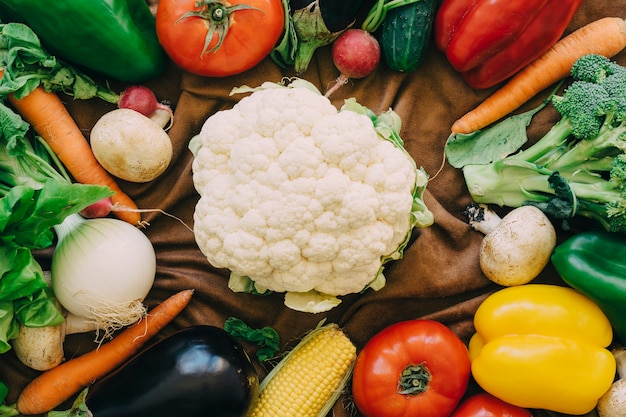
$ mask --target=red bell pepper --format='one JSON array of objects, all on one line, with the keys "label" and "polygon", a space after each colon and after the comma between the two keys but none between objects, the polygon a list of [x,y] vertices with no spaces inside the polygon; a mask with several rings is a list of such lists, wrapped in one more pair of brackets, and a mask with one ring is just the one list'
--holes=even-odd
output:
[{"label": "red bell pepper", "polygon": [[446,54],[448,60],[455,70],[459,71],[467,84],[476,89],[489,88],[507,79],[539,57],[559,40],[572,19],[583,0],[443,0],[437,13],[434,25],[434,36],[437,47]]}]

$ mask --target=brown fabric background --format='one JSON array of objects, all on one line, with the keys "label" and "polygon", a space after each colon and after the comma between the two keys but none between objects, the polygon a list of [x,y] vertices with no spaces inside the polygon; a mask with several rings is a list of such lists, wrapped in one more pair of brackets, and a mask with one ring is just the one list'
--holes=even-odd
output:
[{"label": "brown fabric background", "polygon": [[[445,323],[465,341],[471,337],[473,312],[485,296],[498,288],[481,274],[477,259],[481,235],[468,227],[461,211],[470,201],[461,172],[447,165],[436,175],[442,165],[444,144],[453,121],[485,98],[491,91],[472,91],[450,67],[442,54],[431,46],[426,60],[416,73],[405,74],[391,71],[382,65],[368,78],[352,81],[333,94],[333,102],[339,107],[345,98],[353,97],[377,113],[392,107],[403,119],[402,136],[411,155],[432,176],[425,199],[435,217],[435,225],[417,232],[404,257],[386,268],[387,285],[379,291],[344,297],[340,305],[326,314],[309,314],[292,311],[283,306],[281,293],[265,297],[232,293],[227,286],[227,273],[211,267],[198,249],[192,233],[178,221],[157,213],[143,215],[150,225],[145,231],[155,247],[158,261],[156,282],[146,301],[151,307],[176,291],[187,288],[196,289],[189,307],[162,333],[160,338],[182,327],[197,324],[222,325],[227,317],[236,316],[254,327],[272,326],[280,333],[283,346],[287,347],[323,318],[341,325],[357,346],[361,347],[374,334],[392,323],[412,318],[431,318]],[[230,88],[246,84],[254,87],[265,81],[279,82],[283,76],[293,76],[268,60],[242,75],[219,79],[204,78],[184,73],[172,64],[165,75],[146,84],[154,89],[159,99],[169,99],[175,107],[175,122],[169,134],[174,145],[174,160],[165,174],[156,181],[145,184],[119,183],[133,197],[141,208],[159,208],[181,219],[188,225],[193,225],[192,214],[198,197],[192,185],[191,166],[192,157],[187,148],[188,140],[199,131],[204,121],[217,110],[230,108],[239,97],[229,97]],[[11,391],[8,401],[13,402],[22,388],[39,373],[24,366],[10,352],[0,356],[0,379],[9,383]],[[621,1],[586,0],[567,29],[567,33],[588,22],[604,16],[622,16],[625,3]],[[330,58],[330,47],[319,49],[307,72],[301,75],[325,91],[339,75]],[[96,119],[113,107],[96,100],[77,102],[66,99],[68,107],[87,136]],[[67,336],[65,347],[67,360],[95,348],[92,335]],[[531,127],[531,138],[536,137],[554,121],[555,114],[545,111],[535,118]],[[357,414],[347,393],[335,406],[334,415],[340,417]],[[549,265],[536,282],[560,283],[554,271]],[[49,260],[50,250],[39,254],[44,268]],[[554,416],[558,414],[536,410],[535,416]],[[626,54],[622,53],[616,59],[626,65]],[[263,376],[267,370],[256,362],[259,373]],[[472,382],[468,393],[478,389]],[[565,232],[559,232],[560,240],[566,237]],[[252,354],[254,346],[246,346]]]}]

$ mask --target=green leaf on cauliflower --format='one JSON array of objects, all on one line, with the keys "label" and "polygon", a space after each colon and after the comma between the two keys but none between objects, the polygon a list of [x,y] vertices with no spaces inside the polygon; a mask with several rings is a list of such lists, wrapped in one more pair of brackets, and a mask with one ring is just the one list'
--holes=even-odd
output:
[{"label": "green leaf on cauliflower", "polygon": [[194,156],[192,169],[194,185],[200,196],[194,215],[194,232],[199,247],[213,266],[231,270],[229,286],[232,290],[260,294],[271,292],[285,293],[285,305],[295,310],[316,313],[329,310],[341,303],[340,296],[362,292],[369,288],[378,290],[385,286],[384,266],[388,261],[400,259],[415,227],[427,227],[433,223],[434,217],[422,199],[428,180],[426,172],[417,166],[404,147],[400,135],[401,119],[392,109],[377,115],[351,98],[339,110],[310,82],[295,78],[287,84],[265,82],[259,87],[242,86],[233,90],[232,94],[250,93],[231,109],[218,112],[207,119],[200,133],[190,141],[189,148]]},{"label": "green leaf on cauliflower", "polygon": [[304,293],[289,291],[285,293],[285,300],[284,302],[286,306],[294,310],[310,313],[318,313],[327,311],[339,305],[341,302],[338,298],[332,295],[326,294],[312,290]]},{"label": "green leaf on cauliflower", "polygon": [[271,293],[269,289],[260,286],[256,283],[248,276],[242,276],[231,272],[230,275],[228,285],[230,289],[234,292],[242,292],[254,294],[259,295],[267,295]]}]

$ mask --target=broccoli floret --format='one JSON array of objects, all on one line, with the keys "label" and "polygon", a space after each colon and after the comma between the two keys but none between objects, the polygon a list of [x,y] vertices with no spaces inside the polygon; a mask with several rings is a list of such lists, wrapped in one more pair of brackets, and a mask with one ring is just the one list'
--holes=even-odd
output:
[{"label": "broccoli floret", "polygon": [[620,184],[624,187],[626,187],[626,154],[619,154],[614,158],[612,159],[610,169],[610,180],[616,184]]},{"label": "broccoli floret", "polygon": [[609,76],[603,81],[602,85],[609,95],[609,99],[603,106],[606,115],[612,118],[605,123],[605,126],[611,126],[612,123],[620,123],[626,116],[626,75],[622,72],[618,73],[615,73]]},{"label": "broccoli floret", "polygon": [[561,219],[566,226],[568,220],[576,216],[585,217],[596,221],[607,230],[626,233],[626,68],[604,57],[596,55],[586,55],[578,60],[572,69],[572,82],[561,95],[553,95],[551,102],[561,117],[548,132],[535,143],[523,150],[487,164],[467,164],[462,168],[468,188],[475,202],[479,203],[513,207],[529,204],[535,205],[554,219]]},{"label": "broccoli floret", "polygon": [[602,84],[598,84],[582,81],[574,81],[564,92],[562,96],[552,96],[552,102],[556,110],[562,115],[569,118],[572,125],[572,133],[576,138],[587,139],[592,138],[598,135],[599,131],[603,124],[604,120],[605,107],[609,105],[610,96]]},{"label": "broccoli floret", "polygon": [[626,233],[626,154],[623,153],[618,155],[613,159],[609,177],[610,182],[615,186],[615,190],[620,192],[620,197],[608,203],[606,209],[609,220],[609,230],[613,231]]},{"label": "broccoli floret", "polygon": [[595,54],[587,54],[578,59],[572,66],[570,71],[571,75],[574,80],[595,83],[602,83],[606,77],[622,70],[622,67],[603,55]]}]

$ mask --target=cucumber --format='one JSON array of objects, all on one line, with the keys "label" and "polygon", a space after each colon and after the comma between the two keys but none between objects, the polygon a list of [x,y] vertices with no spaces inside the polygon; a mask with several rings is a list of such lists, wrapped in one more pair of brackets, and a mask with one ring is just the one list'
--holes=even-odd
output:
[{"label": "cucumber", "polygon": [[412,3],[389,10],[384,20],[377,31],[377,35],[381,48],[381,54],[384,62],[393,70],[404,72],[411,72],[416,70],[422,62],[429,47],[432,29],[439,0],[419,0]]}]

